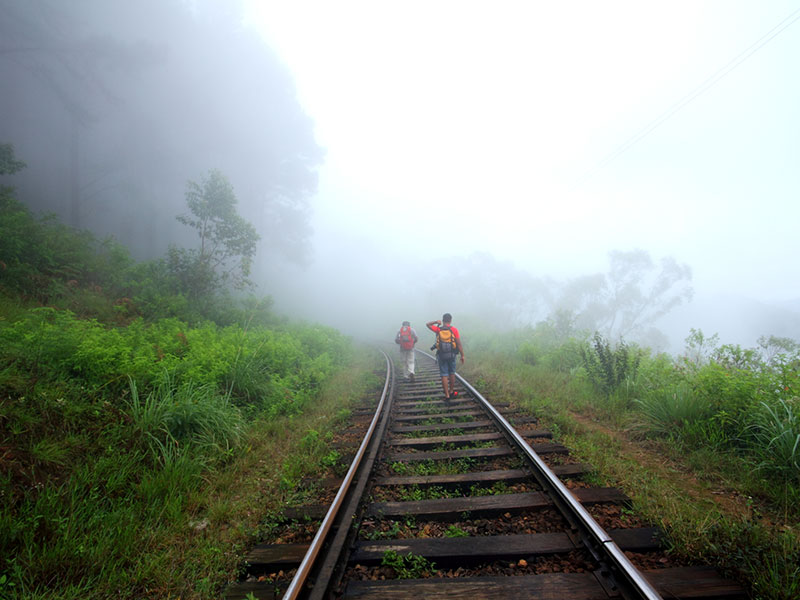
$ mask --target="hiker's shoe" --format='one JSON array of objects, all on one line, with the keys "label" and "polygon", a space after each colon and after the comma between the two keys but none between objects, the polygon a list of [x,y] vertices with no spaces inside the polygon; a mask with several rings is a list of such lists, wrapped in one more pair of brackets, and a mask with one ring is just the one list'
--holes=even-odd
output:
[{"label": "hiker's shoe", "polygon": [[458,391],[453,391],[452,397],[454,398],[458,396]]},{"label": "hiker's shoe", "polygon": [[414,373],[411,373],[409,376],[410,381],[411,383],[415,383],[415,377]]}]

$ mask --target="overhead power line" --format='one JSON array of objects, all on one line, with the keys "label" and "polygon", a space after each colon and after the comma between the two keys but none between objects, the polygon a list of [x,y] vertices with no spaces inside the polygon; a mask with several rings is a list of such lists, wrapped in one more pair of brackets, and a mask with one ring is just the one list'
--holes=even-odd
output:
[{"label": "overhead power line", "polygon": [[773,39],[793,24],[800,19],[800,7],[785,18],[750,46],[734,58],[654,120],[639,132],[599,162],[597,170],[605,166],[627,151],[661,125],[688,104],[706,91],[740,65]]}]

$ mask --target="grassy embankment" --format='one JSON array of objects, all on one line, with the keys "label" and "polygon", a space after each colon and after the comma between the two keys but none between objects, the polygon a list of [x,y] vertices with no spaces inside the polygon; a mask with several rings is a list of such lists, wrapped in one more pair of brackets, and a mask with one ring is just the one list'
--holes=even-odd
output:
[{"label": "grassy embankment", "polygon": [[30,214],[4,187],[0,192],[0,597],[33,599],[142,598],[213,598],[224,583],[234,578],[245,547],[254,542],[286,502],[299,502],[297,482],[332,460],[326,434],[347,417],[349,406],[375,384],[376,359],[330,328],[284,321],[270,312],[268,302],[239,302],[220,291],[198,303],[189,300],[163,261],[135,263],[124,248]]},{"label": "grassy embankment", "polygon": [[[759,351],[728,346],[704,348],[702,352],[674,360],[665,356],[653,356],[634,347],[610,347],[602,338],[556,341],[546,325],[499,339],[473,340],[464,374],[497,400],[510,400],[535,412],[580,459],[594,465],[597,484],[619,486],[632,498],[635,511],[664,529],[675,554],[716,565],[745,584],[754,598],[785,599],[800,597],[800,533],[797,524],[800,513],[800,377],[797,347],[785,340],[774,340]],[[689,346],[695,350],[709,340],[696,332]],[[783,353],[769,351],[776,342],[783,347]]]}]

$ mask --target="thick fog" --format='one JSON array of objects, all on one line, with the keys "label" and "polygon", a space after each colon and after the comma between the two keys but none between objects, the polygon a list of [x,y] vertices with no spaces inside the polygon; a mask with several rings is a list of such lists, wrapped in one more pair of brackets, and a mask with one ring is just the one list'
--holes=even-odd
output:
[{"label": "thick fog", "polygon": [[193,237],[174,217],[185,212],[185,185],[218,168],[234,186],[241,212],[262,234],[252,278],[282,313],[329,324],[366,339],[387,339],[406,318],[418,328],[449,311],[463,331],[533,325],[545,319],[568,329],[596,329],[662,349],[679,350],[691,328],[751,347],[762,334],[800,339],[800,115],[800,76],[800,6],[793,0],[756,3],[717,1],[658,4],[635,2],[438,2],[434,3],[213,1],[0,0],[0,143],[10,143],[29,167],[9,180],[33,209],[57,212],[67,223],[120,239],[140,258],[156,258],[171,244],[191,244]]}]

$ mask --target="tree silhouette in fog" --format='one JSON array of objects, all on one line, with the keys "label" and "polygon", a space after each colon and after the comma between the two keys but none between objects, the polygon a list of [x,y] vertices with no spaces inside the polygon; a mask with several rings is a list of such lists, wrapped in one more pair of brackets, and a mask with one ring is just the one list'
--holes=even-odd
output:
[{"label": "tree silhouette in fog", "polygon": [[268,249],[300,263],[308,256],[310,197],[317,189],[317,169],[325,155],[313,136],[313,124],[301,108],[289,73],[257,33],[242,26],[242,2],[148,0],[126,3],[85,0],[78,2],[0,0],[0,77],[5,91],[0,100],[0,141],[12,143],[30,168],[16,177],[20,194],[34,209],[58,212],[73,224],[117,236],[144,258],[161,254],[170,243],[184,244],[192,241],[176,224],[173,217],[182,210],[184,182],[214,166],[225,173],[237,190],[242,215],[258,229]]},{"label": "tree silhouette in fog", "polygon": [[199,248],[184,249],[171,246],[169,253],[169,262],[173,271],[185,282],[184,289],[190,294],[206,294],[228,283],[237,290],[248,286],[248,279],[259,236],[252,225],[239,215],[236,208],[237,202],[232,185],[221,172],[212,169],[200,184],[190,180],[186,194],[186,199],[190,214],[178,215],[178,221],[196,230],[199,238]]}]

